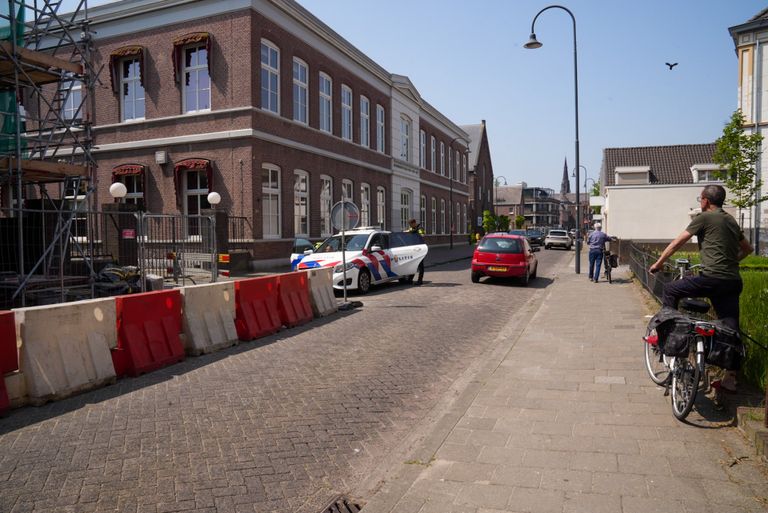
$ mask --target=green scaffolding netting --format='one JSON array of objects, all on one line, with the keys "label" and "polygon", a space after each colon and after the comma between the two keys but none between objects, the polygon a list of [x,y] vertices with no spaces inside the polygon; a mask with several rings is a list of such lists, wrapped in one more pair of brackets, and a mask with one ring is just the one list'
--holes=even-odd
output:
[{"label": "green scaffolding netting", "polygon": [[[0,90],[0,154],[8,154],[16,151],[16,141],[17,119],[19,115],[20,107],[17,101],[15,90]],[[17,45],[23,45],[25,10],[24,5],[10,0],[0,0],[0,41],[10,41],[13,36],[12,25],[15,21],[15,41]],[[20,128],[24,130],[22,118]],[[22,149],[25,144],[22,140]],[[15,12],[15,17],[11,14]]]}]

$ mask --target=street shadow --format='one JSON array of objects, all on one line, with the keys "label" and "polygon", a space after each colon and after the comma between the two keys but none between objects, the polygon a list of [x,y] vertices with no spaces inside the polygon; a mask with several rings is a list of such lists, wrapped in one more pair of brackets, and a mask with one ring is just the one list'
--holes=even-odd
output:
[{"label": "street shadow", "polygon": [[555,281],[551,278],[545,277],[538,277],[530,280],[528,285],[526,286],[521,283],[519,279],[509,278],[485,277],[487,278],[482,278],[479,284],[484,285],[517,288],[523,288],[542,289],[551,285]]}]

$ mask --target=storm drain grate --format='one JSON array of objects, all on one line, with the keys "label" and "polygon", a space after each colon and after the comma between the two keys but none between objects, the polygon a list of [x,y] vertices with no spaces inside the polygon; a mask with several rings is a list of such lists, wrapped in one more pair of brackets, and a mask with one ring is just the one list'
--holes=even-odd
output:
[{"label": "storm drain grate", "polygon": [[325,509],[321,513],[356,513],[361,511],[363,504],[357,504],[358,501],[354,501],[345,497],[338,497]]}]

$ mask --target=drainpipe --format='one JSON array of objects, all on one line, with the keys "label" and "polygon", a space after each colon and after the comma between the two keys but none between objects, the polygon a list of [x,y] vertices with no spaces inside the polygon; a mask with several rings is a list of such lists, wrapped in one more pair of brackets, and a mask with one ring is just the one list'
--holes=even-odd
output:
[{"label": "drainpipe", "polygon": [[[755,56],[755,69],[753,73],[753,90],[755,97],[753,104],[755,128],[757,134],[761,132],[760,122],[761,104],[761,92],[758,86],[758,77],[762,70],[760,54],[760,41],[756,37]],[[754,218],[753,222],[754,234],[754,242],[757,254],[760,255],[760,224],[761,218],[760,203],[756,201],[760,198],[761,190],[756,190],[755,195]],[[757,160],[755,167],[755,179],[757,183],[761,180],[761,165],[762,157]],[[760,87],[762,87],[762,80],[760,80]]]}]

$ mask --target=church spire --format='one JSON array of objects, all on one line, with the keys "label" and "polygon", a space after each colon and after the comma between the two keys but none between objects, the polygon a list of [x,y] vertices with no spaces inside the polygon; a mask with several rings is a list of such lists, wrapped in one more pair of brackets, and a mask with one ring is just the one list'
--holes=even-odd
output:
[{"label": "church spire", "polygon": [[560,193],[564,199],[565,195],[571,192],[570,186],[570,182],[568,172],[567,159],[566,157],[564,164],[563,175],[561,185],[561,189]]}]

